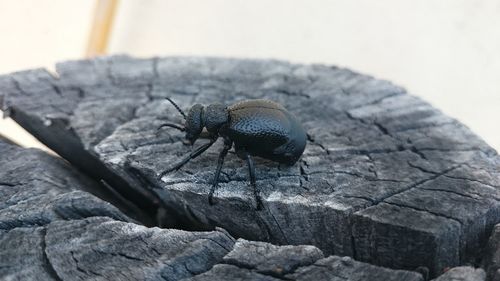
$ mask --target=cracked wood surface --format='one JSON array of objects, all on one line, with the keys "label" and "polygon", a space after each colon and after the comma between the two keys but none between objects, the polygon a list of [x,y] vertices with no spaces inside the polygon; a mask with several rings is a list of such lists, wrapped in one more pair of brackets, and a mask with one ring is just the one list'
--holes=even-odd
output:
[{"label": "cracked wood surface", "polygon": [[[328,254],[348,255],[374,264],[407,269],[426,266],[434,277],[445,268],[467,262],[474,262],[494,224],[500,221],[500,161],[497,153],[463,125],[391,83],[335,67],[316,65],[296,65],[278,61],[195,58],[168,58],[136,59],[128,57],[107,57],[57,64],[57,78],[41,69],[22,72],[0,77],[0,93],[3,97],[3,108],[17,121],[55,151],[96,178],[103,179],[120,194],[151,214],[159,210],[166,225],[178,223],[200,229],[221,226],[237,237],[283,244],[313,244]],[[257,184],[261,187],[264,211],[255,211],[245,165],[231,153],[227,157],[221,174],[222,182],[215,194],[216,206],[208,206],[207,196],[221,142],[178,171],[165,175],[160,182],[156,177],[191,149],[181,143],[183,135],[173,129],[156,133],[156,128],[164,121],[181,122],[181,118],[172,106],[163,99],[171,96],[184,110],[195,103],[223,102],[228,105],[243,99],[266,98],[280,103],[297,116],[308,132],[308,143],[303,156],[295,166],[287,167],[256,158]]]},{"label": "cracked wood surface", "polygon": [[[68,220],[96,216],[107,216],[114,219],[127,221],[131,220],[114,206],[89,193],[102,188],[92,180],[72,168],[64,160],[57,158],[37,149],[26,149],[0,141],[0,232],[7,232],[18,227],[33,227],[45,225],[55,220]],[[96,193],[101,197],[101,193]]]},{"label": "cracked wood surface", "polygon": [[79,173],[62,160],[35,149],[26,149],[0,142],[0,198],[0,280],[177,280],[207,271],[233,248],[234,239],[224,231],[192,232],[171,229],[149,228],[137,224],[112,205],[85,191],[94,189],[98,185]]},{"label": "cracked wood surface", "polygon": [[191,232],[169,229],[149,228],[137,224],[112,205],[87,192],[102,187],[72,168],[63,160],[36,149],[26,149],[0,142],[0,222],[0,280],[177,280],[207,271],[231,249],[235,240],[223,231],[201,232]]},{"label": "cracked wood surface", "polygon": [[482,265],[485,269],[488,276],[488,280],[499,281],[500,279],[500,223],[494,227],[494,228],[490,237],[488,243],[482,262]]},{"label": "cracked wood surface", "polygon": [[325,258],[318,248],[311,246],[277,246],[262,242],[248,241],[239,238],[235,244],[233,250],[224,257],[221,262],[205,273],[186,279],[184,281],[237,280],[267,280],[271,281],[284,280],[295,280],[299,281],[316,280],[347,281],[363,281],[368,280],[379,281],[424,281],[423,277],[415,272],[399,270],[393,270],[355,261],[349,257],[330,256]]},{"label": "cracked wood surface", "polygon": [[[330,257],[325,260],[322,251],[313,246],[275,246],[267,243],[242,240],[236,241],[223,229],[207,232],[190,232],[172,229],[149,228],[135,223],[111,204],[97,198],[84,190],[91,189],[98,185],[73,169],[62,160],[35,149],[26,149],[0,142],[0,192],[2,200],[0,204],[0,280],[208,280],[250,280],[280,279],[297,280],[325,279],[330,276],[371,276],[370,280],[395,280],[422,281],[421,275],[414,272],[391,270],[348,260],[350,265],[338,266],[335,262],[346,258]],[[344,280],[367,280],[352,277]]]}]

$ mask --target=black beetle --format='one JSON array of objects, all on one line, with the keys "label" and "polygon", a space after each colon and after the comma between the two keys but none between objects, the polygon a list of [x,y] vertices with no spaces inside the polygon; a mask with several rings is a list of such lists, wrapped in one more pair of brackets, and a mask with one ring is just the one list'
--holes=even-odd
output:
[{"label": "black beetle", "polygon": [[[306,145],[306,132],[296,118],[281,105],[273,101],[260,99],[254,100],[245,100],[227,107],[221,104],[211,104],[205,107],[200,104],[196,104],[191,107],[187,115],[171,99],[167,98],[185,119],[185,126],[169,123],[162,124],[158,129],[165,127],[171,127],[186,132],[185,138],[193,145],[198,138],[205,137],[209,139],[208,143],[202,145],[194,150],[173,167],[163,172],[159,176],[160,180],[166,173],[179,169],[190,160],[198,156],[210,147],[221,136],[224,140],[224,147],[219,156],[212,186],[208,196],[209,203],[213,205],[213,194],[217,186],[224,159],[233,144],[238,157],[246,161],[249,169],[250,181],[259,210],[262,206],[260,193],[256,185],[255,172],[252,156],[257,156],[288,165],[292,165],[301,157]],[[206,127],[206,133],[201,131]]]}]

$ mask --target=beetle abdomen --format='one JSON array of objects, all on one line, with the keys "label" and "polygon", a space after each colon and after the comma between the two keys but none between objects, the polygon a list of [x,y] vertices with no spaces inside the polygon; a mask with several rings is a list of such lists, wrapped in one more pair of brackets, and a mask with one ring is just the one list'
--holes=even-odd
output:
[{"label": "beetle abdomen", "polygon": [[241,102],[229,107],[230,122],[227,131],[227,135],[235,142],[235,147],[244,149],[253,155],[284,163],[293,164],[300,156],[304,150],[306,142],[306,135],[300,124],[293,115],[280,105],[271,101],[265,100],[250,100]]},{"label": "beetle abdomen", "polygon": [[257,145],[273,150],[275,148],[287,142],[287,134],[290,130],[290,125],[284,113],[276,109],[258,108],[249,108],[247,109],[241,109],[234,111],[230,111],[230,121],[228,134],[234,142],[243,145],[247,147]]}]

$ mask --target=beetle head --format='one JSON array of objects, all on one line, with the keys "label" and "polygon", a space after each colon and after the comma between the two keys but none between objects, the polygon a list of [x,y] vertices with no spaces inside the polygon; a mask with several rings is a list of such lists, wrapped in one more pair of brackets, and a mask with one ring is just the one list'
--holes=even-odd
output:
[{"label": "beetle head", "polygon": [[170,123],[163,123],[158,129],[165,127],[169,127],[177,129],[186,133],[185,137],[192,145],[198,139],[202,131],[204,125],[203,122],[204,121],[203,116],[203,106],[199,104],[192,106],[187,115],[183,111],[173,100],[167,97],[166,99],[173,105],[184,118],[185,122],[184,126],[178,124]]},{"label": "beetle head", "polygon": [[195,104],[190,109],[186,118],[185,129],[186,135],[186,139],[190,141],[192,145],[199,137],[201,133],[204,126],[204,117],[203,119],[204,107],[200,104]]},{"label": "beetle head", "polygon": [[165,123],[161,125],[159,129],[163,127],[171,127],[186,132],[185,137],[192,145],[199,138],[205,126],[210,135],[217,135],[220,128],[228,122],[229,118],[229,114],[227,108],[221,104],[209,104],[206,108],[200,104],[196,104],[191,107],[187,115],[180,108],[177,104],[167,97],[166,99],[174,106],[185,119],[185,126],[171,123]]}]

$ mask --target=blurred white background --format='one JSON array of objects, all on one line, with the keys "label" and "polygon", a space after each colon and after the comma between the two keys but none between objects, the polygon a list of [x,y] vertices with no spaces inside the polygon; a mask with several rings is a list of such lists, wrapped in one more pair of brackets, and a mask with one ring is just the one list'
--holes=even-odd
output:
[{"label": "blurred white background", "polygon": [[[139,56],[198,55],[283,59],[301,63],[319,63],[334,64],[392,81],[407,88],[410,93],[422,97],[446,113],[462,121],[499,151],[500,148],[500,1],[428,0],[415,1],[389,0],[374,1],[304,0],[254,0],[250,1],[236,0],[121,0],[118,4],[107,50],[108,54],[123,53]],[[38,0],[0,0],[0,30],[2,37],[0,48],[0,74],[40,66],[52,68],[56,61],[84,58],[92,23],[96,1]],[[24,145],[37,147],[37,143],[8,119],[0,122],[0,132]]]}]

